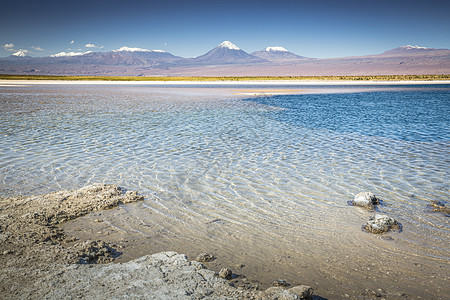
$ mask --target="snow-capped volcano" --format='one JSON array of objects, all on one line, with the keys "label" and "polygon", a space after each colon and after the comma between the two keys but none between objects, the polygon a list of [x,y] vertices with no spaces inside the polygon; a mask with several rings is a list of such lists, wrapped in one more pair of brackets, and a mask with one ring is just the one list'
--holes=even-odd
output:
[{"label": "snow-capped volcano", "polygon": [[226,41],[222,42],[222,43],[218,45],[218,47],[231,49],[232,50],[242,50],[239,48],[234,44],[229,41]]},{"label": "snow-capped volcano", "polygon": [[264,60],[249,54],[238,47],[229,41],[224,41],[213,49],[205,54],[200,56],[193,59],[196,63],[207,64],[241,64],[250,63],[263,62]]},{"label": "snow-capped volcano", "polygon": [[18,57],[31,57],[26,53],[29,51],[25,50],[18,50],[18,51],[12,54],[11,56]]},{"label": "snow-capped volcano", "polygon": [[265,49],[251,53],[252,55],[271,61],[280,61],[297,60],[305,57],[299,56],[289,51],[285,48],[280,46],[273,46],[269,47],[266,47]]}]

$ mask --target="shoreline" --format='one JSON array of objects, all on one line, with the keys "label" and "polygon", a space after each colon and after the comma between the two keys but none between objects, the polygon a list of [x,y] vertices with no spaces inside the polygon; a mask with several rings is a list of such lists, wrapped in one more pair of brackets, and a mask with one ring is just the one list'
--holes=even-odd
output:
[{"label": "shoreline", "polygon": [[319,86],[324,85],[349,85],[362,86],[366,85],[370,86],[375,85],[427,85],[450,84],[450,80],[404,80],[383,81],[373,80],[356,81],[352,80],[263,80],[223,81],[138,81],[130,80],[128,81],[100,80],[21,80],[0,79],[0,87],[9,86],[45,85],[132,85],[169,86],[173,85],[177,86],[188,85],[196,86],[203,85],[226,86],[247,85],[267,85],[271,86],[276,85],[286,86],[301,85],[315,85]]},{"label": "shoreline", "polygon": [[[249,280],[242,274],[233,274],[230,269],[224,268],[217,273],[210,269],[207,263],[215,258],[212,254],[203,253],[193,260],[182,254],[167,250],[144,255],[127,262],[118,262],[117,258],[123,255],[123,247],[105,242],[105,237],[93,240],[83,240],[65,231],[62,225],[96,212],[119,209],[124,205],[141,202],[145,199],[135,191],[128,191],[113,184],[92,184],[79,189],[57,191],[37,196],[0,197],[0,262],[3,267],[0,272],[0,293],[7,299],[29,299],[34,298],[57,299],[72,297],[75,293],[89,299],[129,297],[133,298],[188,299],[202,299],[206,297],[210,299],[274,299],[280,297],[287,300],[302,299],[311,299],[314,290],[310,286],[302,285],[290,286],[278,285],[261,290],[259,282]],[[147,279],[145,284],[141,283],[142,277]],[[211,255],[211,259],[202,259],[206,256]]]}]

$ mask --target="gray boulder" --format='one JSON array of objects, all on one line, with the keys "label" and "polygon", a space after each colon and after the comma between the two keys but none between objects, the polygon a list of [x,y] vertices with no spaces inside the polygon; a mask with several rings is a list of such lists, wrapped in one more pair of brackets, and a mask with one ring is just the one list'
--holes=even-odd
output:
[{"label": "gray boulder", "polygon": [[395,230],[395,229],[399,230],[401,229],[401,225],[394,219],[386,215],[378,214],[373,215],[375,216],[370,217],[369,221],[367,223],[364,228],[369,232],[372,233],[377,234],[386,232],[390,230]]},{"label": "gray boulder", "polygon": [[363,207],[369,209],[374,209],[376,204],[377,206],[380,202],[379,200],[373,193],[369,192],[359,192],[354,198],[352,202],[353,205]]}]

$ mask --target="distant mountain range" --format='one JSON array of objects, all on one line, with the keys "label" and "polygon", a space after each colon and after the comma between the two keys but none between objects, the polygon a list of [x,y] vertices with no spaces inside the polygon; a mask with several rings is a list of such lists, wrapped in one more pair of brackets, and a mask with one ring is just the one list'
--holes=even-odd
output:
[{"label": "distant mountain range", "polygon": [[438,49],[407,45],[386,51],[380,54],[367,56],[321,59],[304,57],[291,52],[280,46],[269,47],[249,54],[229,41],[225,41],[203,55],[193,58],[183,58],[161,50],[151,50],[139,48],[132,48],[124,46],[114,51],[102,52],[62,52],[46,57],[29,57],[25,51],[19,51],[8,57],[0,58],[0,73],[7,74],[103,75],[200,75],[208,76],[259,75],[376,75],[403,74],[450,74],[450,49]]}]

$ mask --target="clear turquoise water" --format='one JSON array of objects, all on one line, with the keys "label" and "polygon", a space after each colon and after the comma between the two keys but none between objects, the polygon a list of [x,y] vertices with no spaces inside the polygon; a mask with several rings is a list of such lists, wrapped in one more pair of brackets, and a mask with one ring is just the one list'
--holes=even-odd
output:
[{"label": "clear turquoise water", "polygon": [[[130,209],[130,216],[150,225],[157,216],[165,222],[157,225],[175,234],[205,235],[216,241],[245,240],[263,252],[281,244],[288,249],[301,248],[319,261],[329,251],[358,241],[364,247],[396,253],[406,260],[419,257],[446,264],[450,258],[448,243],[450,228],[447,216],[430,212],[427,206],[431,200],[447,201],[449,197],[450,149],[450,85],[433,86],[404,86],[358,87],[354,92],[347,92],[348,87],[321,87],[320,94],[311,86],[298,86],[308,91],[304,94],[245,99],[227,97],[156,93],[151,86],[56,86],[0,87],[0,196],[39,194],[61,189],[77,188],[95,182],[115,183],[146,195],[145,204],[138,210]],[[380,211],[396,218],[404,225],[404,232],[395,235],[395,244],[375,239],[360,229],[370,214],[346,204],[357,192],[370,190],[385,201]],[[221,228],[204,232],[199,224],[220,220]],[[299,246],[299,241],[307,239],[309,246]],[[145,229],[124,225],[145,233]],[[324,251],[310,251],[315,245]]]}]

